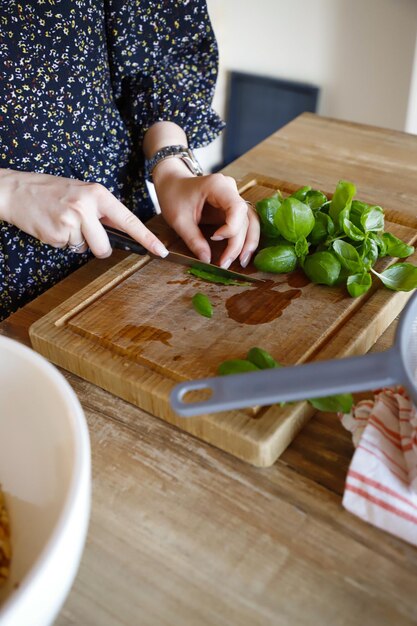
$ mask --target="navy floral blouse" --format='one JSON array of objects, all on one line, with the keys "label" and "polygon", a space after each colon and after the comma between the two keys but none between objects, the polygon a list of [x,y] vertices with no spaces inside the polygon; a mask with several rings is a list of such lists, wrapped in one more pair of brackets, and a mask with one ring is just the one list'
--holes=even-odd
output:
[{"label": "navy floral blouse", "polygon": [[[0,0],[0,168],[39,172],[102,183],[144,221],[153,214],[153,207],[144,182],[142,143],[144,133],[156,121],[173,121],[184,129],[191,147],[200,147],[212,141],[224,125],[210,107],[217,75],[218,54],[205,0]],[[46,245],[11,225],[0,221],[0,320],[65,276],[88,259],[88,254],[75,254]]]}]

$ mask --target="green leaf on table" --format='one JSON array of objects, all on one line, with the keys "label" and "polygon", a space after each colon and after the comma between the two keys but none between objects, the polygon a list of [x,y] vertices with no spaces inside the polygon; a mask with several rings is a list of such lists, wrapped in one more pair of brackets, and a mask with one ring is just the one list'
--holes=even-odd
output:
[{"label": "green leaf on table", "polygon": [[211,318],[213,315],[213,307],[209,299],[205,294],[198,292],[192,298],[192,303],[195,310],[201,315],[205,317]]},{"label": "green leaf on table", "polygon": [[254,266],[261,271],[273,273],[285,273],[293,271],[296,268],[298,261],[294,246],[288,243],[280,245],[264,248],[259,251],[254,258]]},{"label": "green leaf on table", "polygon": [[390,256],[400,258],[405,258],[413,254],[415,249],[414,246],[409,245],[389,232],[382,233],[382,240],[386,247],[385,253]]},{"label": "green leaf on table", "polygon": [[260,220],[261,232],[263,236],[271,238],[279,236],[280,234],[274,222],[275,214],[282,201],[282,197],[277,193],[270,197],[262,199],[256,203],[255,208]]},{"label": "green leaf on table", "polygon": [[301,237],[295,244],[295,252],[296,256],[302,260],[304,260],[305,257],[308,253],[309,249],[309,245],[305,237]]},{"label": "green leaf on table", "polygon": [[364,268],[368,270],[374,265],[379,255],[379,251],[378,246],[376,241],[367,234],[365,240],[358,248],[358,253],[363,263]]},{"label": "green leaf on table", "polygon": [[311,189],[306,195],[303,201],[311,208],[314,213],[321,208],[328,200],[326,196],[320,191]]},{"label": "green leaf on table", "polygon": [[298,199],[302,202],[304,202],[307,195],[313,189],[309,186],[303,186],[291,194],[289,197]]},{"label": "green leaf on table", "polygon": [[222,276],[216,274],[196,267],[192,267],[187,270],[188,273],[207,282],[208,282],[226,285],[247,286],[251,286],[254,284],[252,282],[244,281],[239,280]]},{"label": "green leaf on table", "polygon": [[410,291],[417,288],[417,267],[409,263],[398,263],[391,266],[381,273],[379,273],[372,269],[371,271],[379,278],[387,288],[397,291]]},{"label": "green leaf on table", "polygon": [[315,284],[334,285],[338,280],[341,269],[341,265],[337,257],[331,251],[319,251],[307,256],[304,263],[303,269],[308,278]]},{"label": "green leaf on table", "polygon": [[243,359],[234,359],[230,360],[227,360],[221,363],[218,368],[218,375],[229,375],[248,372],[253,371],[260,371],[258,367],[253,363],[247,360]]},{"label": "green leaf on table", "polygon": [[352,394],[339,394],[337,395],[307,400],[313,405],[313,407],[318,410],[326,412],[349,413],[353,405],[353,398]]},{"label": "green leaf on table", "polygon": [[302,237],[306,238],[314,227],[315,220],[312,210],[304,203],[293,197],[288,197],[282,202],[275,215],[274,222],[280,233],[290,242],[295,243]]},{"label": "green leaf on table", "polygon": [[365,232],[379,232],[383,231],[384,227],[384,214],[383,209],[379,206],[368,206],[362,213],[360,217],[360,222]]},{"label": "green leaf on table", "polygon": [[263,349],[258,347],[254,347],[249,350],[247,356],[247,360],[251,362],[255,365],[260,369],[270,369],[279,367],[283,366],[275,360],[270,353]]},{"label": "green leaf on table", "polygon": [[333,242],[332,246],[334,251],[342,266],[348,270],[353,273],[359,273],[363,271],[364,264],[359,255],[355,247],[342,239],[338,239]]},{"label": "green leaf on table", "polygon": [[378,257],[383,257],[388,255],[387,246],[387,242],[385,238],[384,240],[384,234],[380,234],[372,232],[371,231],[368,235],[368,239],[374,241],[377,246],[378,250]]},{"label": "green leaf on table", "polygon": [[320,211],[316,211],[314,215],[315,219],[315,223],[312,230],[309,235],[308,239],[313,245],[317,245],[325,241],[330,234],[331,237],[334,233],[335,228],[332,220],[327,214]]},{"label": "green leaf on table", "polygon": [[368,271],[360,274],[356,274],[348,276],[346,283],[347,289],[349,293],[352,297],[357,297],[367,292],[372,284],[372,278]]},{"label": "green leaf on table", "polygon": [[342,226],[343,230],[348,237],[355,241],[363,241],[365,237],[365,233],[360,229],[351,221],[347,218],[342,219]]},{"label": "green leaf on table", "polygon": [[356,192],[356,188],[354,184],[347,181],[339,181],[334,194],[332,198],[329,210],[329,214],[335,224],[339,224],[338,223],[339,214],[345,209],[349,210],[354,196]]}]

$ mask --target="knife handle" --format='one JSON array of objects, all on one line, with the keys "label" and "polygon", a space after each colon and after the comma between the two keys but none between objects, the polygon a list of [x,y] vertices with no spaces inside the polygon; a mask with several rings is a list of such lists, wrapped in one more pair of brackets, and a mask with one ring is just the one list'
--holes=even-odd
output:
[{"label": "knife handle", "polygon": [[149,251],[131,237],[125,233],[116,229],[106,226],[105,225],[105,229],[112,247],[113,248],[119,249],[144,255],[149,253]]}]

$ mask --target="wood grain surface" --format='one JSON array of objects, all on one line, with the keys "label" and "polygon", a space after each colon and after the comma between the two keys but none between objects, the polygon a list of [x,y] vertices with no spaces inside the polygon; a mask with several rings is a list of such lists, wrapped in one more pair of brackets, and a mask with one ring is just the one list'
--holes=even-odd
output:
[{"label": "wood grain surface", "polygon": [[[74,375],[62,370],[81,400],[89,426],[92,449],[93,485],[92,512],[87,544],[75,583],[56,622],[58,626],[186,625],[191,626],[304,626],[332,624],[338,626],[408,626],[417,623],[415,592],[417,577],[417,549],[347,514],[341,505],[344,481],[353,451],[350,437],[334,415],[318,413],[309,421],[273,466],[260,470],[219,450]],[[227,168],[227,172],[239,179],[248,171],[262,171],[271,176],[332,190],[340,177],[358,184],[358,195],[414,217],[417,200],[417,138],[405,134],[303,115]],[[29,344],[28,327],[128,256],[116,252],[111,259],[92,261],[1,324],[0,333]],[[395,322],[383,333],[373,349],[384,350],[392,344]]]}]

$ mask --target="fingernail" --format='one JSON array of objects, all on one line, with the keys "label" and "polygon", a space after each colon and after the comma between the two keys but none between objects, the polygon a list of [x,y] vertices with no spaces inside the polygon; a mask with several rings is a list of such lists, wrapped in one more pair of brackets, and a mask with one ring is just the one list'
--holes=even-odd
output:
[{"label": "fingernail", "polygon": [[214,241],[219,241],[224,240],[224,237],[220,235],[212,235],[210,239]]},{"label": "fingernail", "polygon": [[241,266],[245,268],[248,264],[250,260],[252,253],[248,252],[250,253],[245,254],[241,260],[240,262]]},{"label": "fingernail", "polygon": [[169,254],[169,250],[165,247],[165,245],[158,241],[154,244],[153,249],[154,254],[155,254],[163,258],[167,256]]},{"label": "fingernail", "polygon": [[232,259],[228,258],[222,263],[220,267],[224,269],[228,269],[232,262]]},{"label": "fingernail", "polygon": [[202,254],[200,258],[202,262],[206,263],[210,263],[211,262],[211,258],[210,255],[206,254]]}]

